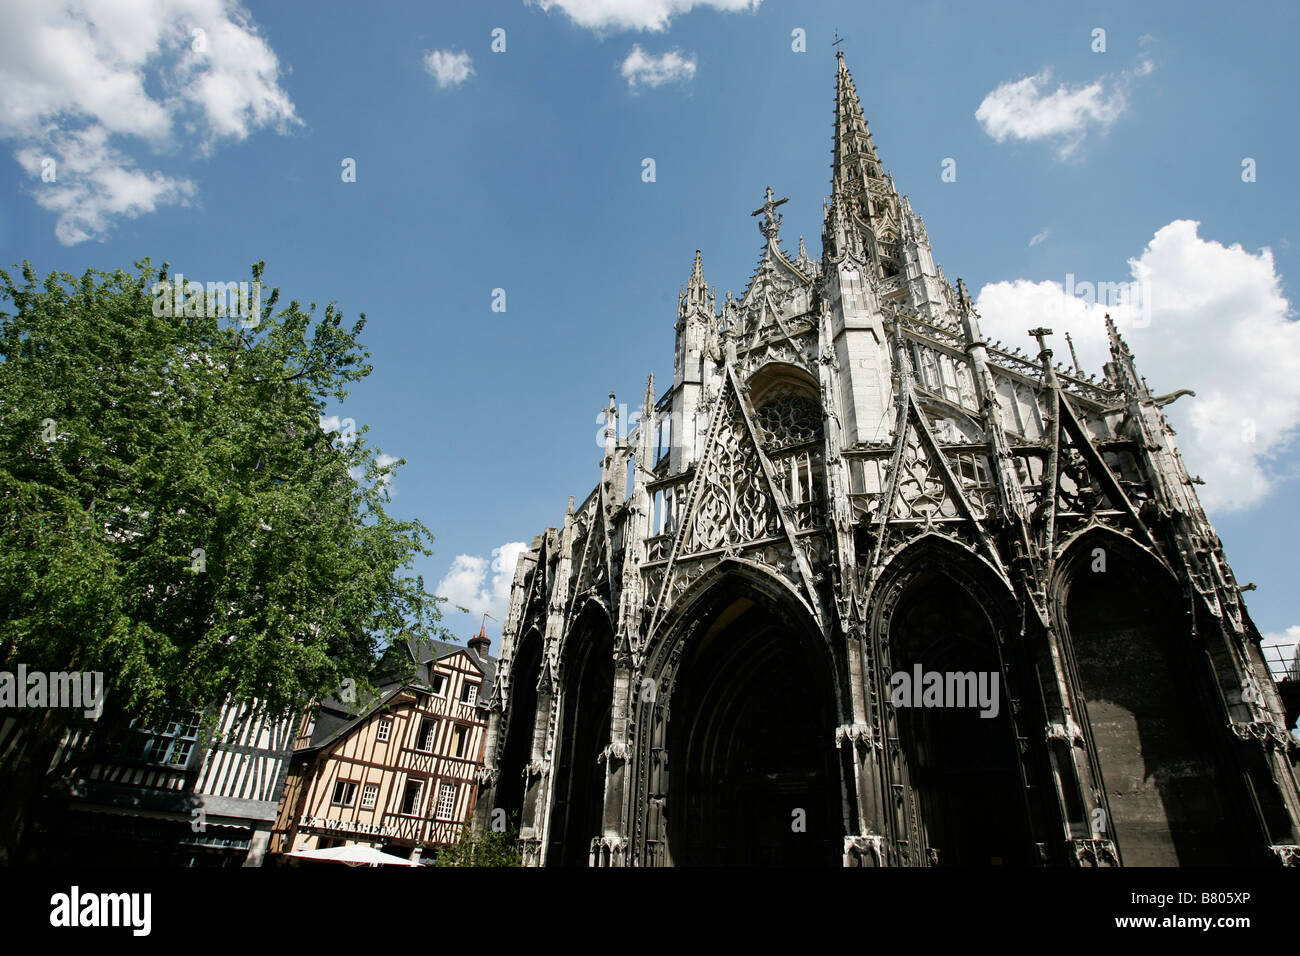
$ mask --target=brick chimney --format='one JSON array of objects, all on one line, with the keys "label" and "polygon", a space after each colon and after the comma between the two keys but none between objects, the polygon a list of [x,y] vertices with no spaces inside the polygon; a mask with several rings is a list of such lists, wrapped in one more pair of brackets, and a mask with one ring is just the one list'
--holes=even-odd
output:
[{"label": "brick chimney", "polygon": [[485,625],[482,625],[479,634],[472,638],[467,642],[467,646],[481,659],[486,659],[489,655],[491,642],[486,634]]}]

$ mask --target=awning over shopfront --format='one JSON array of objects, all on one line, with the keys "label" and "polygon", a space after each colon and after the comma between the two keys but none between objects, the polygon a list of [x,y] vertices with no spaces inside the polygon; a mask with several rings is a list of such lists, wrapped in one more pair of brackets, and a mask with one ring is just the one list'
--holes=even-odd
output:
[{"label": "awning over shopfront", "polygon": [[353,866],[421,866],[406,859],[388,854],[369,846],[355,844],[347,846],[301,851],[294,851],[284,855],[288,857],[320,862],[333,862]]}]

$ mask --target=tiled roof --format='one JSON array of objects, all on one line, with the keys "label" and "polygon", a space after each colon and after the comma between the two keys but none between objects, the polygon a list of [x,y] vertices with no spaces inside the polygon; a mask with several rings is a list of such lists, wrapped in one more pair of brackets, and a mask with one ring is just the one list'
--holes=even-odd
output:
[{"label": "tiled roof", "polygon": [[481,655],[468,646],[445,641],[409,639],[399,645],[395,644],[391,651],[399,646],[406,652],[406,656],[417,664],[415,683],[404,679],[386,681],[378,685],[379,697],[368,701],[345,702],[335,694],[322,701],[313,731],[309,749],[319,748],[342,737],[365,718],[384,705],[406,687],[411,686],[427,688],[432,664],[458,653],[462,653],[483,672],[483,689],[479,695],[480,706],[486,703],[487,691],[495,681],[496,659],[489,655]]}]

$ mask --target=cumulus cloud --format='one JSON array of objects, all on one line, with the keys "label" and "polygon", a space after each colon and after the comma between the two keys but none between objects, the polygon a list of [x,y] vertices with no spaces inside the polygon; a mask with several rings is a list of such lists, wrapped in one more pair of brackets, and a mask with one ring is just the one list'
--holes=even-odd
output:
[{"label": "cumulus cloud", "polygon": [[697,7],[729,12],[757,9],[762,0],[525,0],[530,5],[537,6],[548,13],[552,8],[558,9],[579,26],[596,31],[638,31],[659,32],[667,30],[674,16],[684,14]]},{"label": "cumulus cloud", "polygon": [[1133,70],[1104,75],[1087,84],[1072,86],[1063,83],[1050,90],[1052,71],[1047,69],[1033,75],[1002,83],[985,97],[974,115],[987,134],[1000,144],[1009,138],[1028,141],[1044,139],[1056,142],[1058,156],[1063,159],[1073,156],[1091,128],[1096,127],[1105,133],[1127,109],[1129,85],[1134,77],[1146,76],[1155,69],[1151,59],[1143,58]]},{"label": "cumulus cloud", "polygon": [[518,555],[528,547],[525,542],[508,542],[492,550],[490,559],[475,555],[460,554],[456,556],[448,572],[435,589],[437,595],[448,598],[450,605],[465,608],[474,615],[487,613],[499,621],[504,621]]},{"label": "cumulus cloud", "polygon": [[425,53],[423,60],[424,69],[434,77],[440,89],[458,86],[474,73],[471,56],[464,52],[454,52],[447,50],[438,50]]},{"label": "cumulus cloud", "polygon": [[697,66],[694,55],[683,55],[680,50],[674,50],[656,57],[648,54],[638,44],[633,47],[622,63],[620,69],[621,75],[627,80],[629,87],[648,86],[653,88],[671,82],[688,82],[694,77]]},{"label": "cumulus cloud", "polygon": [[41,144],[21,147],[14,153],[19,165],[37,182],[49,168],[54,180],[33,193],[38,205],[57,214],[55,236],[64,245],[72,245],[107,234],[115,220],[121,217],[132,218],[155,211],[160,205],[188,205],[198,190],[190,179],[169,177],[158,171],[147,172],[138,168],[134,160],[109,144],[109,131],[99,124],[68,133],[51,128],[43,136],[30,138],[29,142],[43,140]]},{"label": "cumulus cloud", "polygon": [[242,140],[265,126],[285,130],[299,121],[289,96],[279,85],[279,61],[246,12],[233,0],[67,0],[56,5],[39,0],[10,0],[0,6],[0,137],[12,141],[19,164],[33,178],[32,189],[39,205],[58,214],[56,237],[66,245],[104,237],[118,220],[147,214],[163,206],[189,203],[197,191],[193,181],[142,168],[130,151],[142,146],[158,154],[185,145],[207,155],[223,140]]},{"label": "cumulus cloud", "polygon": [[[1098,371],[1109,356],[1102,315],[1109,311],[1135,354],[1138,370],[1158,394],[1189,387],[1197,393],[1165,408],[1189,471],[1207,481],[1197,492],[1207,508],[1217,511],[1241,510],[1260,504],[1282,479],[1277,459],[1291,447],[1300,425],[1300,322],[1295,321],[1268,247],[1256,253],[1199,237],[1197,221],[1177,220],[1159,229],[1139,256],[1128,260],[1129,274],[1104,277],[1063,277],[1062,281],[1007,280],[982,287],[976,302],[986,336],[1030,347],[1026,329],[1046,324],[1054,328],[1057,358],[1069,355],[1062,333],[1070,332],[1085,371]],[[1141,293],[1122,302],[1093,301],[1097,282],[1136,282]]]}]

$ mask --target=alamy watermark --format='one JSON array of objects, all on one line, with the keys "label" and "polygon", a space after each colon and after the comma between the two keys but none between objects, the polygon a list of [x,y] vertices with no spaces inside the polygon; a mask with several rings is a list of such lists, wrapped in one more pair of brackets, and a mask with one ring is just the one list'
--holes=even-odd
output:
[{"label": "alamy watermark", "polygon": [[921,664],[917,662],[910,673],[906,671],[895,672],[891,677],[891,703],[896,707],[939,708],[979,708],[981,718],[995,718],[999,712],[999,673],[986,671],[950,672],[924,671]]},{"label": "alamy watermark", "polygon": [[1152,311],[1152,292],[1150,284],[1140,279],[1124,282],[1097,282],[1077,280],[1073,273],[1067,273],[1064,285],[1064,295],[1068,298],[1077,298],[1089,304],[1098,304],[1117,309],[1131,310],[1131,328],[1149,328]]},{"label": "alamy watermark", "polygon": [[130,928],[134,936],[149,936],[151,931],[152,894],[148,892],[84,892],[74,884],[67,893],[54,893],[50,898],[51,911],[49,918],[50,925],[56,928],[109,927]]},{"label": "alamy watermark", "polygon": [[173,279],[155,283],[152,290],[154,298],[152,312],[155,317],[239,317],[242,328],[254,328],[260,323],[262,286],[259,280],[236,282],[212,282],[204,283],[186,280],[180,272]]},{"label": "alamy watermark", "polygon": [[0,671],[0,710],[12,708],[61,708],[82,709],[86,718],[97,719],[102,715],[105,689],[103,672],[64,672],[28,671],[26,664],[18,664],[16,672]]}]

